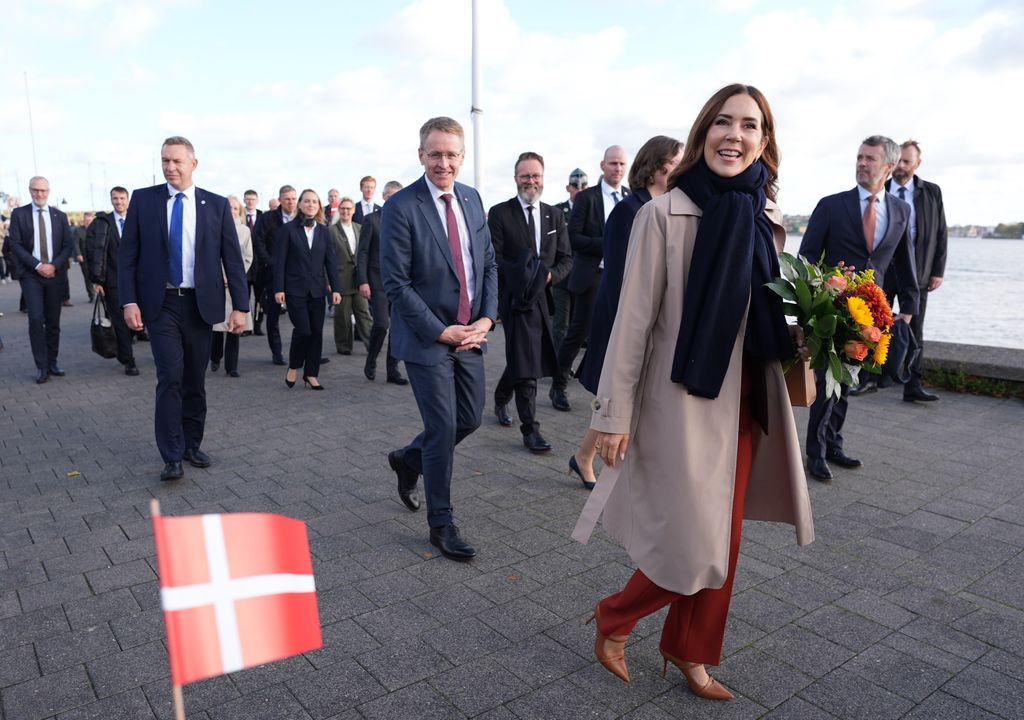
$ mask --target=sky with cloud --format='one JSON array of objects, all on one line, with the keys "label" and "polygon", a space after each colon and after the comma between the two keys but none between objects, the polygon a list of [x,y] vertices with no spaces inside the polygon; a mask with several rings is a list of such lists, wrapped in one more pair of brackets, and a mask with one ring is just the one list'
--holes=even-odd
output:
[{"label": "sky with cloud", "polygon": [[[602,149],[616,142],[632,153],[650,136],[663,133],[683,139],[706,97],[725,84],[738,81],[758,86],[773,104],[782,154],[780,205],[790,214],[809,213],[822,196],[853,187],[855,155],[861,139],[872,133],[919,140],[923,149],[921,176],[942,185],[949,223],[992,223],[1024,220],[1024,143],[1015,125],[1024,114],[1024,6],[1017,0],[870,0],[822,3],[752,0],[611,2],[607,0],[480,0],[483,201],[490,206],[513,195],[512,164],[520,151],[535,150],[547,158],[546,202],[562,201],[567,174],[579,165],[596,181]],[[421,172],[416,155],[418,126],[429,116],[450,115],[466,125],[469,152],[460,179],[474,184],[471,119],[470,0],[378,0],[372,3],[307,2],[300,5],[252,0],[243,6],[209,0],[183,0],[173,4],[151,0],[37,0],[31,3],[4,3],[0,46],[0,190],[26,198],[28,180],[37,167],[70,209],[107,208],[106,190],[114,184],[135,188],[161,181],[158,154],[162,138],[177,133],[192,139],[199,159],[196,184],[224,195],[257,188],[264,202],[283,183],[356,195],[361,175],[412,182]],[[30,140],[26,76],[35,138],[35,161]]]}]

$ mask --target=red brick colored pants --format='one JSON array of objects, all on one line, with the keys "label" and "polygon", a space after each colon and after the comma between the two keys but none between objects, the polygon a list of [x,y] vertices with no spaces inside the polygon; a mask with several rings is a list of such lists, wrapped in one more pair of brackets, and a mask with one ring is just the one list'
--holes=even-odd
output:
[{"label": "red brick colored pants", "polygon": [[721,588],[705,588],[692,595],[684,595],[663,589],[655,584],[638,568],[622,590],[599,602],[600,630],[604,635],[628,635],[640,619],[656,612],[668,604],[669,608],[659,645],[663,651],[683,661],[714,665],[719,665],[741,539],[744,502],[752,459],[752,423],[747,400],[749,389],[745,372],[739,424],[739,436],[727,579]]}]

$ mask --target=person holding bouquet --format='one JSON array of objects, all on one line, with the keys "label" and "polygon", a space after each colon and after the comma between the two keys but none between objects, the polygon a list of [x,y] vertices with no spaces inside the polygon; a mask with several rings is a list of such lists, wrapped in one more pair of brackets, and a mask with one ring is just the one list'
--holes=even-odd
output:
[{"label": "person holding bouquet", "polygon": [[638,567],[622,590],[599,601],[591,619],[596,621],[595,655],[605,668],[629,682],[624,649],[636,621],[669,606],[660,641],[660,654],[683,673],[692,693],[707,699],[729,699],[733,695],[707,673],[705,666],[719,664],[744,518],[794,524],[799,545],[813,541],[813,524],[795,425],[780,363],[794,359],[803,336],[787,328],[781,301],[766,285],[780,274],[777,253],[785,244],[780,211],[775,203],[779,157],[773,116],[766,98],[754,87],[735,83],[719,90],[705,103],[690,131],[681,162],[669,177],[668,192],[649,201],[637,214],[630,237],[618,305],[593,406],[591,427],[598,431],[596,446],[606,468],[580,519],[574,538],[585,540],[602,510],[607,531],[622,542]]},{"label": "person holding bouquet", "polygon": [[[856,185],[854,189],[828,196],[819,201],[808,222],[798,253],[811,262],[817,262],[824,252],[825,265],[837,266],[842,263],[859,271],[873,268],[875,284],[885,287],[884,273],[893,265],[897,271],[900,314],[897,319],[909,322],[918,309],[919,292],[909,227],[910,212],[907,205],[885,191],[884,184],[900,158],[900,147],[888,137],[877,135],[864,139],[858,151],[856,165]],[[816,374],[817,396],[810,409],[806,440],[807,470],[812,477],[824,483],[832,478],[829,462],[845,468],[859,468],[863,463],[845,453],[842,432],[848,406],[848,386],[843,384],[839,398],[825,392],[825,369],[817,369]]]}]

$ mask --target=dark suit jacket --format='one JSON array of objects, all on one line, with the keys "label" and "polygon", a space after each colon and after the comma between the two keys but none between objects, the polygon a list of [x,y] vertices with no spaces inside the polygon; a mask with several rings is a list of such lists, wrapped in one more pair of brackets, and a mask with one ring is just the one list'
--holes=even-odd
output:
[{"label": "dark suit jacket", "polygon": [[[35,273],[35,268],[42,260],[32,254],[35,240],[33,214],[37,208],[31,203],[12,210],[9,231],[9,242],[11,252],[15,259],[20,278],[28,273]],[[49,206],[48,221],[52,235],[51,247],[53,252],[49,262],[54,265],[58,275],[65,270],[74,248],[74,239],[66,214],[55,208]]]},{"label": "dark suit jacket", "polygon": [[383,287],[381,278],[379,242],[381,215],[379,210],[366,218],[360,227],[356,261],[356,285],[369,284],[372,292],[382,291]]},{"label": "dark suit jacket", "polygon": [[[353,222],[360,224],[364,223],[365,216],[362,207],[362,197],[355,201],[355,211],[353,217]],[[374,202],[373,208],[375,213],[379,212],[382,207]]]},{"label": "dark suit jacket", "polygon": [[[118,252],[118,284],[122,306],[135,303],[139,306],[144,323],[157,318],[162,310],[169,275],[168,261],[169,245],[168,232],[167,183],[133,191]],[[248,285],[235,224],[226,198],[196,187],[195,193],[196,213],[194,276],[196,299],[201,318],[211,326],[225,320],[225,294],[224,279],[226,275],[233,309],[248,312]]]},{"label": "dark suit jacket", "polygon": [[[916,236],[914,243],[915,266],[919,288],[923,290],[927,288],[930,278],[943,276],[947,253],[948,234],[941,191],[939,186],[915,176],[914,181],[915,188],[913,200],[915,212]],[[891,189],[892,179],[886,182],[886,190]]]},{"label": "dark suit jacket", "polygon": [[284,225],[283,215],[280,209],[259,214],[253,233],[253,248],[259,265],[267,271],[265,282],[269,283],[272,278],[268,269],[273,260],[274,252],[274,242],[279,229]]},{"label": "dark suit jacket", "polygon": [[909,208],[895,196],[883,192],[888,214],[888,225],[885,236],[874,247],[869,258],[865,241],[858,188],[828,196],[820,200],[810,218],[798,252],[811,262],[817,262],[824,251],[824,263],[834,266],[843,261],[859,270],[874,268],[876,285],[884,286],[885,274],[891,264],[897,269],[899,276],[898,292],[901,312],[912,315],[918,312],[919,293],[908,226]]},{"label": "dark suit jacket", "polygon": [[356,256],[361,236],[361,226],[354,222],[352,223],[355,239],[355,252],[351,251],[340,222],[329,227],[329,231],[334,247],[338,272],[335,290],[343,295],[353,295],[358,292],[356,262]]},{"label": "dark suit jacket", "polygon": [[319,224],[315,226],[312,248],[308,244],[304,229],[298,218],[281,227],[274,242],[273,275],[273,292],[303,297],[322,297],[328,292],[337,291],[337,265],[333,241],[326,225]]},{"label": "dark suit jacket", "polygon": [[87,230],[86,243],[86,254],[91,282],[107,287],[117,288],[118,284],[117,271],[118,266],[117,259],[120,243],[120,236],[117,226],[117,220],[114,213],[106,213],[100,212],[96,217]]},{"label": "dark suit jacket", "polygon": [[[517,196],[509,200],[494,206],[488,212],[488,224],[497,262],[502,271],[508,264],[519,263],[524,250],[536,255],[535,239],[530,235],[524,212]],[[569,274],[573,265],[573,260],[563,213],[553,206],[539,202],[535,211],[535,221],[539,225],[541,238],[539,260],[552,275],[552,284],[559,282]],[[509,299],[508,287],[499,300],[501,316],[505,317]],[[549,289],[542,296],[549,297]]]},{"label": "dark suit jacket", "polygon": [[[604,204],[601,181],[578,193],[569,218],[568,233],[574,256],[573,268],[568,280],[568,289],[575,294],[583,293],[598,282],[599,266],[602,260],[604,227],[605,223]],[[628,196],[630,191],[626,186],[621,187],[623,197]]]},{"label": "dark suit jacket", "polygon": [[[381,212],[380,245],[382,279],[391,307],[391,346],[395,358],[425,365],[435,365],[442,361],[450,348],[437,340],[446,327],[457,324],[460,285],[445,230],[425,178],[418,180],[390,197]],[[467,267],[471,261],[474,269],[474,293],[471,309],[471,322],[483,317],[495,320],[497,313],[497,270],[494,252],[480,196],[472,187],[455,182],[453,190],[466,221],[472,258],[462,258]]]}]

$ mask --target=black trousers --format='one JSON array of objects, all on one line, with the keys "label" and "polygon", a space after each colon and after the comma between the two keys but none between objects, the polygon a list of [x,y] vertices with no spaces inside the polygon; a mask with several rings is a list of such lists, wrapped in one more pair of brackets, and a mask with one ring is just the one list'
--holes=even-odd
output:
[{"label": "black trousers", "polygon": [[[371,296],[369,300],[370,311],[372,318],[371,340],[368,350],[368,363],[375,363],[384,337],[390,327],[390,303],[383,287],[371,287]],[[387,336],[386,366],[388,375],[392,376],[398,373],[398,360],[393,356],[391,351],[390,336]],[[375,341],[375,336],[382,339]]]},{"label": "black trousers", "polygon": [[224,368],[227,373],[238,369],[239,347],[239,335],[234,333],[219,331],[213,331],[210,359],[211,363],[220,363],[221,359],[224,358]]},{"label": "black trousers", "polygon": [[535,418],[537,380],[533,378],[522,378],[514,380],[507,365],[495,389],[495,405],[506,405],[514,395],[517,412],[520,420],[520,429],[524,436],[539,430],[539,424]]},{"label": "black trousers", "polygon": [[819,369],[815,371],[816,387],[816,398],[810,409],[806,439],[806,453],[809,458],[824,458],[827,451],[835,449],[843,450],[842,429],[848,409],[848,386],[842,385],[840,398],[825,397],[825,369]]},{"label": "black trousers", "polygon": [[119,303],[119,292],[117,286],[104,286],[104,304],[109,318],[114,329],[117,342],[117,360],[124,365],[134,362],[132,342],[132,332],[125,323],[123,311]]},{"label": "black trousers", "polygon": [[[320,362],[322,355],[322,337],[326,306],[322,296],[311,297],[305,296],[286,295],[287,312],[293,326],[290,348],[288,368],[292,369],[303,368],[305,377],[318,377]],[[268,337],[270,316],[268,312]]]},{"label": "black trousers", "polygon": [[565,390],[576,356],[589,334],[600,277],[600,272],[592,284],[582,293],[573,294],[573,309],[569,326],[561,343],[558,348],[557,358],[559,367],[559,373],[554,379],[552,388]]},{"label": "black trousers", "polygon": [[87,262],[83,261],[83,262],[78,263],[83,277],[85,287],[89,300],[93,301],[95,296],[95,292],[93,283],[90,280],[88,271]]},{"label": "black trousers", "polygon": [[266,333],[268,344],[274,357],[279,357],[282,353],[282,343],[279,326],[279,320],[281,313],[281,308],[274,298],[274,294],[268,284],[265,288],[263,296],[264,300],[263,305],[266,324]]},{"label": "black trousers", "polygon": [[44,371],[56,364],[59,352],[61,306],[64,299],[64,290],[67,280],[67,270],[59,269],[53,278],[44,278],[33,270],[24,271],[20,281],[28,315],[30,345],[37,370]]},{"label": "black trousers", "polygon": [[158,449],[165,462],[180,461],[185,450],[199,449],[203,439],[207,409],[205,389],[206,366],[209,361],[212,338],[212,326],[206,323],[200,315],[194,292],[180,295],[167,292],[160,315],[146,323],[157,376],[155,419],[155,432]]}]

